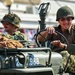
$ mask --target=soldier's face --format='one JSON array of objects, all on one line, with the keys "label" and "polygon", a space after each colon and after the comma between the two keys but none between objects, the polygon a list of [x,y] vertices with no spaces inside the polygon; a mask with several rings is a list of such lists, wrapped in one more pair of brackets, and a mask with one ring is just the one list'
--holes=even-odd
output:
[{"label": "soldier's face", "polygon": [[62,29],[62,30],[66,30],[70,28],[71,25],[72,27],[72,18],[70,17],[64,17],[66,18],[61,18],[59,19],[59,23]]},{"label": "soldier's face", "polygon": [[10,32],[14,32],[16,28],[14,25],[8,22],[3,22],[3,24],[5,31]]}]

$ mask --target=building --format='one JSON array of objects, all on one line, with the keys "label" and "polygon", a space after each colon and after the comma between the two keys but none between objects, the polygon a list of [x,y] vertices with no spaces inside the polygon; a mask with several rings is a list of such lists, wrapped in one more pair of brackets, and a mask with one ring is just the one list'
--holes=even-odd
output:
[{"label": "building", "polygon": [[[37,29],[39,26],[39,19],[40,21],[39,13],[38,9],[41,3],[45,3],[49,2],[50,3],[49,8],[48,15],[47,13],[46,20],[46,26],[52,25],[56,25],[57,24],[56,19],[56,12],[58,9],[59,8],[64,5],[68,5],[72,7],[72,8],[75,13],[75,1],[73,0],[14,0],[14,2],[11,6],[11,12],[18,14],[18,17],[19,15],[22,20],[21,27],[21,28],[32,29]],[[2,1],[4,0],[1,0],[0,5],[0,14],[1,12],[0,16],[0,20],[1,20],[3,16],[7,13],[8,13],[8,9],[4,4]],[[0,29],[2,26],[0,22],[0,24]],[[72,22],[75,23],[75,20]]]},{"label": "building", "polygon": [[[49,2],[50,3],[49,6],[48,12],[45,20],[46,26],[46,27],[52,25],[57,26],[56,17],[56,13],[58,9],[59,8],[64,5],[68,5],[71,6],[71,7],[74,13],[75,11],[75,1],[73,0],[14,0],[14,2],[11,6],[11,13],[15,13],[20,17],[22,21],[21,24],[21,28],[24,29],[25,29],[25,32],[29,33],[29,34],[33,32],[34,33],[36,32],[31,30],[38,30],[36,29],[40,28],[40,23],[39,25],[40,18],[38,9],[41,3],[48,3]],[[3,16],[7,13],[8,13],[8,7],[5,5],[4,4],[3,0],[0,0],[0,20],[1,20]],[[1,23],[0,22],[0,27],[2,30],[3,27]],[[29,30],[30,32],[30,33],[27,31],[26,30]],[[75,23],[75,20],[72,22]]]}]

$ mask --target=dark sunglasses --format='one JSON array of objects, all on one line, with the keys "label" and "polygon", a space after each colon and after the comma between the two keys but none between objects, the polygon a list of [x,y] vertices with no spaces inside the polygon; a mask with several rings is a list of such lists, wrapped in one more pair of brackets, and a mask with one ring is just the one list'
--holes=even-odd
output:
[{"label": "dark sunglasses", "polygon": [[68,18],[60,18],[61,21],[66,21],[64,20],[70,21],[73,19],[70,17],[66,17]]}]

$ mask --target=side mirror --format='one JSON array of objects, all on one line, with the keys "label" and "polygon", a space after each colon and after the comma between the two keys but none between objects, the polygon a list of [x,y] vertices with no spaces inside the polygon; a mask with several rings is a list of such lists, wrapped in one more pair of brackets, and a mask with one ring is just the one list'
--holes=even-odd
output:
[{"label": "side mirror", "polygon": [[70,44],[68,47],[68,51],[71,55],[75,55],[75,44]]}]

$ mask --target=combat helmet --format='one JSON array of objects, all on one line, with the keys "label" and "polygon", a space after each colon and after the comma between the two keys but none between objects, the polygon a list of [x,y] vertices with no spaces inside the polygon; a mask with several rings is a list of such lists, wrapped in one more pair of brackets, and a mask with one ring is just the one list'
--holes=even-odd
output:
[{"label": "combat helmet", "polygon": [[72,17],[72,19],[74,19],[74,15],[72,9],[68,6],[64,6],[60,8],[59,8],[56,14],[56,21],[57,21],[62,17]]},{"label": "combat helmet", "polygon": [[6,14],[1,21],[1,23],[5,22],[5,21],[10,23],[14,25],[19,28],[20,26],[21,19],[15,14],[8,13],[10,14]]}]

